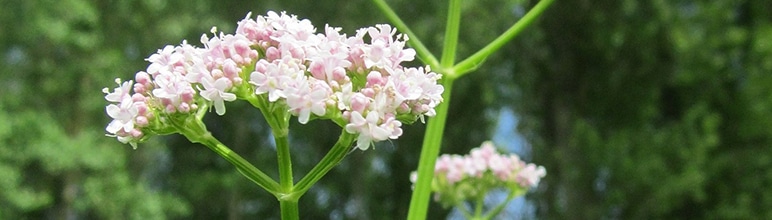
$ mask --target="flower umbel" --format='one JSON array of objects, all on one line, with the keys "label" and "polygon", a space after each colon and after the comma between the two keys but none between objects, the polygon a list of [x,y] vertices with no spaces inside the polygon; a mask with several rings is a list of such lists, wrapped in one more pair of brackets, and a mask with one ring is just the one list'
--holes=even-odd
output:
[{"label": "flower umbel", "polygon": [[[472,149],[468,155],[441,155],[436,162],[432,188],[435,193],[435,200],[447,207],[460,205],[467,200],[474,201],[494,189],[504,189],[510,194],[510,198],[521,195],[538,185],[540,179],[546,175],[545,167],[524,163],[516,154],[509,155],[499,154],[491,141],[485,141],[480,147]],[[415,182],[417,175],[414,171],[411,175],[411,181]]]},{"label": "flower umbel", "polygon": [[[204,47],[193,46],[184,41],[178,46],[166,46],[146,59],[150,63],[145,71],[137,72],[134,81],[122,82],[117,78],[118,86],[111,92],[104,88],[106,100],[112,103],[105,109],[113,120],[107,127],[108,134],[134,146],[148,134],[170,133],[175,131],[169,123],[189,117],[201,117],[213,107],[218,116],[226,113],[226,103],[241,99],[248,101],[265,112],[279,114],[291,113],[303,125],[314,119],[332,119],[348,133],[359,135],[356,147],[365,151],[374,142],[397,138],[402,135],[401,125],[435,115],[434,109],[442,100],[443,87],[437,83],[441,76],[425,68],[404,68],[401,63],[414,60],[416,52],[406,47],[407,36],[398,33],[390,26],[385,24],[359,29],[353,37],[339,32],[341,28],[325,26],[324,33],[318,33],[310,21],[289,14],[270,12],[265,16],[258,16],[253,19],[250,14],[239,22],[235,33],[216,33],[216,28],[212,29],[213,36],[202,35],[200,40]],[[272,103],[270,107],[263,103]]]}]

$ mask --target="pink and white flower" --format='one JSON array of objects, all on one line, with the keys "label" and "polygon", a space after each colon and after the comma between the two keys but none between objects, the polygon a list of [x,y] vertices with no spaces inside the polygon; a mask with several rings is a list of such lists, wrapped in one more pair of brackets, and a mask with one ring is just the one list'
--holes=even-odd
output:
[{"label": "pink and white flower", "polygon": [[[507,155],[499,154],[492,142],[486,141],[480,147],[472,149],[468,155],[454,155],[444,154],[439,156],[435,164],[433,189],[436,193],[434,198],[441,200],[449,198],[451,203],[458,199],[471,198],[476,198],[478,192],[486,192],[491,189],[477,189],[477,187],[492,187],[503,188],[513,190],[526,190],[536,187],[541,179],[546,176],[546,168],[532,164],[525,164],[516,154]],[[416,179],[414,172],[411,176],[411,181],[415,183]]]},{"label": "pink and white flower", "polygon": [[225,113],[224,101],[232,101],[236,100],[236,95],[231,93],[226,92],[232,87],[232,83],[230,79],[222,77],[216,80],[210,77],[204,77],[201,82],[204,88],[205,89],[200,90],[200,95],[205,99],[213,102],[217,114],[220,115],[226,114]]},{"label": "pink and white flower", "polygon": [[105,88],[108,114],[114,119],[108,127],[108,133],[123,142],[133,143],[146,134],[153,133],[151,128],[162,126],[167,117],[177,114],[191,114],[199,111],[198,106],[213,106],[218,116],[226,113],[226,103],[244,97],[243,91],[254,91],[253,96],[281,105],[293,115],[303,124],[315,118],[340,117],[345,132],[359,135],[356,147],[365,151],[374,142],[397,138],[402,135],[401,125],[435,114],[433,108],[441,102],[443,87],[436,82],[441,78],[427,68],[404,68],[401,63],[415,59],[415,50],[406,47],[407,36],[396,33],[396,29],[384,24],[359,29],[353,37],[340,33],[341,28],[325,25],[323,33],[318,33],[310,21],[284,12],[278,13],[270,11],[265,15],[252,18],[251,13],[238,23],[235,33],[216,33],[216,28],[212,29],[213,36],[202,35],[200,41],[204,47],[196,47],[184,41],[178,46],[167,45],[146,59],[150,63],[145,71],[138,72],[135,77],[136,83],[118,81],[119,86],[110,92]]}]

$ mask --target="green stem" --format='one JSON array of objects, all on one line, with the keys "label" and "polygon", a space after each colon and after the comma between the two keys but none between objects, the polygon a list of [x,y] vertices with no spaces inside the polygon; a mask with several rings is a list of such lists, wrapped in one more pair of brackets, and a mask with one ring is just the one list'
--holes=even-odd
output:
[{"label": "green stem", "polygon": [[294,184],[293,180],[292,167],[290,152],[287,136],[274,136],[276,144],[277,150],[277,156],[279,168],[279,174],[280,184],[282,188],[283,192],[291,193]]},{"label": "green stem", "polygon": [[[451,98],[452,84],[455,79],[451,77],[445,77],[442,82],[446,92],[443,93],[443,102],[437,108],[437,112],[436,116],[429,120],[418,165],[418,177],[415,188],[412,195],[408,215],[408,219],[426,219],[431,191],[431,182],[436,161],[440,149],[446,121],[448,108]],[[451,67],[455,61],[456,47],[458,43],[458,35],[460,23],[460,15],[461,13],[460,0],[451,0],[449,7],[441,65],[441,69],[435,70],[444,76],[453,76]]]},{"label": "green stem", "polygon": [[475,219],[479,219],[482,217],[482,213],[484,205],[484,201],[485,195],[487,193],[481,193],[478,197],[475,202],[475,209],[474,213]]},{"label": "green stem", "polygon": [[461,0],[450,0],[447,22],[443,47],[443,51],[441,59],[441,65],[443,69],[452,67],[455,60],[456,50],[458,43],[459,28],[460,28]]},{"label": "green stem", "polygon": [[291,157],[288,140],[289,124],[290,114],[286,109],[279,107],[274,103],[270,103],[265,96],[260,96],[250,93],[242,96],[242,98],[261,111],[273,134],[276,145],[280,184],[283,192],[287,193],[291,193],[293,184],[294,184],[293,179]]},{"label": "green stem", "polygon": [[333,147],[311,171],[297,183],[293,191],[294,196],[300,197],[302,195],[315,183],[340,162],[344,158],[351,148],[353,142],[357,136],[349,133],[343,130],[337,142]]},{"label": "green stem", "polygon": [[542,0],[521,19],[512,26],[505,32],[479,51],[459,63],[453,67],[454,73],[451,77],[457,78],[475,69],[490,55],[499,49],[515,37],[538,18],[555,0]]},{"label": "green stem", "polygon": [[288,138],[289,128],[289,120],[291,116],[285,107],[269,102],[265,96],[258,96],[251,93],[242,97],[259,110],[260,110],[270,127],[275,141],[277,153],[277,158],[279,173],[280,192],[274,194],[280,202],[280,207],[282,219],[299,219],[298,201],[302,193],[298,194],[294,189],[294,184],[291,157]]},{"label": "green stem", "polygon": [[280,200],[280,208],[281,212],[282,220],[297,220],[299,219],[298,198],[293,199],[295,200]]},{"label": "green stem", "polygon": [[403,33],[407,34],[410,40],[409,39],[407,43],[415,49],[418,56],[423,62],[431,66],[435,71],[439,69],[440,65],[437,59],[424,45],[419,39],[408,27],[400,18],[388,5],[384,0],[372,0],[384,14],[395,26],[399,30]]},{"label": "green stem", "polygon": [[437,114],[429,120],[421,151],[418,168],[418,178],[411,199],[408,215],[408,220],[415,220],[426,219],[427,212],[430,199],[431,189],[431,182],[433,178],[433,173],[436,161],[439,153],[447,117],[448,110],[451,98],[452,87],[454,79],[445,77],[442,81],[445,90],[442,96],[444,101],[436,107]]},{"label": "green stem", "polygon": [[269,192],[275,195],[279,193],[282,190],[279,184],[270,177],[255,167],[250,163],[216,139],[211,134],[200,120],[196,120],[195,117],[188,117],[184,123],[175,123],[176,120],[170,120],[175,127],[180,131],[180,133],[193,143],[201,143],[225,159],[236,167],[239,172]]}]

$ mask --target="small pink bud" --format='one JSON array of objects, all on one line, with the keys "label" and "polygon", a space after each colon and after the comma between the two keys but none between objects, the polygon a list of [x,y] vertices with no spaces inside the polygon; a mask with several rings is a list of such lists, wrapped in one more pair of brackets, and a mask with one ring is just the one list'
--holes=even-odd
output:
[{"label": "small pink bud", "polygon": [[367,76],[367,86],[369,87],[373,85],[385,85],[385,80],[382,76],[380,72],[375,71],[371,71]]},{"label": "small pink bud", "polygon": [[298,47],[294,47],[296,48],[291,48],[289,51],[291,56],[294,58],[300,59],[304,59],[305,57],[305,51]]},{"label": "small pink bud", "polygon": [[143,136],[143,134],[140,130],[136,129],[135,129],[130,132],[130,135],[135,138],[139,138]]},{"label": "small pink bud", "polygon": [[218,69],[215,69],[211,71],[211,74],[212,76],[215,80],[223,77],[224,75],[222,70]]},{"label": "small pink bud", "polygon": [[132,95],[132,100],[135,102],[144,102],[146,99],[146,97],[141,94],[136,93]]},{"label": "small pink bud", "polygon": [[226,60],[223,64],[223,73],[225,77],[231,78],[238,77],[241,70],[234,61],[230,60]]},{"label": "small pink bud", "polygon": [[324,72],[324,65],[321,63],[323,62],[311,62],[311,64],[309,66],[308,71],[311,73],[314,78],[322,80],[325,80],[326,76]]},{"label": "small pink bud", "polygon": [[186,113],[190,112],[191,109],[189,104],[185,103],[181,103],[179,107],[178,106],[178,110],[182,113]]},{"label": "small pink bud", "polygon": [[154,119],[154,116],[153,112],[148,112],[145,114],[144,115],[148,120],[149,121]]},{"label": "small pink bud", "polygon": [[183,102],[187,102],[188,103],[192,102],[195,96],[194,92],[192,91],[187,91],[183,93],[182,92],[181,97]]},{"label": "small pink bud", "polygon": [[139,72],[137,72],[135,76],[135,80],[137,83],[146,84],[151,83],[151,79],[149,74],[147,72],[141,71]]},{"label": "small pink bud", "polygon": [[244,63],[244,59],[241,55],[237,54],[233,54],[230,58],[229,60],[236,61],[234,62],[240,63]]},{"label": "small pink bud", "polygon": [[274,60],[281,58],[281,52],[275,47],[270,47],[266,49],[266,58],[271,61]]},{"label": "small pink bud", "polygon": [[255,65],[255,72],[264,73],[267,71],[267,65],[268,63],[264,60],[259,60]]},{"label": "small pink bud", "polygon": [[239,77],[235,77],[231,80],[233,81],[233,85],[236,85],[237,86],[242,84],[243,83],[243,79]]},{"label": "small pink bud", "polygon": [[329,87],[333,90],[340,90],[341,88],[339,83],[335,81],[330,81],[329,83]]},{"label": "small pink bud", "polygon": [[365,88],[361,90],[361,93],[367,97],[373,98],[375,95],[375,90],[372,88]]},{"label": "small pink bud", "polygon": [[174,113],[178,110],[173,105],[169,104],[170,105],[166,105],[165,110],[166,108],[166,112],[170,113]]},{"label": "small pink bud", "polygon": [[148,90],[146,90],[144,85],[140,83],[135,83],[133,89],[135,93],[143,93],[143,94]]},{"label": "small pink bud", "polygon": [[360,93],[355,93],[351,98],[351,110],[356,111],[362,113],[364,113],[365,109],[368,107],[369,103],[369,99]]},{"label": "small pink bud", "polygon": [[410,112],[411,109],[407,103],[403,102],[404,103],[401,103],[397,109],[397,113],[401,114],[405,114]]},{"label": "small pink bud", "polygon": [[141,127],[144,127],[148,125],[149,123],[148,118],[144,116],[137,116],[136,119],[136,124]]},{"label": "small pink bud", "polygon": [[148,107],[145,102],[138,102],[134,103],[136,104],[138,112],[138,115],[147,115],[149,113],[148,109],[149,111]]},{"label": "small pink bud", "polygon": [[347,121],[350,121],[351,116],[351,112],[349,111],[344,111],[341,116],[343,116],[341,117]]},{"label": "small pink bud", "polygon": [[340,82],[342,82],[346,81],[348,77],[346,74],[346,70],[342,67],[336,67],[335,69],[334,67],[332,74],[333,80]]}]

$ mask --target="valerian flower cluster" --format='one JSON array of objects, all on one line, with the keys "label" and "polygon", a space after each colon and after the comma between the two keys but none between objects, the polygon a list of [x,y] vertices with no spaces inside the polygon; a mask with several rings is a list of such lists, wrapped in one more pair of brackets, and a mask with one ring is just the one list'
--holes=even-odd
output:
[{"label": "valerian flower cluster", "polygon": [[106,108],[107,113],[113,120],[105,130],[120,141],[134,145],[150,134],[169,133],[174,132],[167,124],[190,115],[199,115],[213,107],[218,116],[226,113],[225,103],[239,99],[260,101],[250,103],[260,108],[268,108],[254,103],[271,103],[267,111],[284,111],[296,116],[302,125],[315,118],[332,119],[348,133],[358,134],[357,148],[367,150],[372,142],[398,138],[402,133],[402,123],[411,123],[426,116],[435,116],[434,108],[442,101],[443,86],[436,84],[441,77],[427,68],[404,68],[401,63],[414,60],[416,51],[404,47],[408,38],[388,25],[380,25],[359,29],[353,37],[340,33],[340,28],[325,26],[324,33],[317,33],[310,21],[283,13],[268,12],[266,16],[258,16],[254,19],[249,15],[239,23],[235,33],[228,34],[212,30],[213,36],[203,35],[200,40],[204,47],[193,46],[184,41],[181,45],[164,47],[146,59],[150,64],[146,70],[136,73],[134,80],[124,81],[117,79],[118,87],[110,91],[105,87],[105,99],[111,102]]},{"label": "valerian flower cluster", "polygon": [[[491,141],[485,141],[480,147],[472,149],[468,155],[441,155],[436,162],[432,188],[435,193],[435,199],[446,206],[454,206],[466,200],[474,200],[479,198],[494,189],[507,189],[511,195],[516,196],[524,193],[529,189],[537,186],[541,178],[547,174],[544,167],[526,163],[514,154],[507,155],[499,154]],[[411,181],[415,182],[418,175],[414,172],[411,176]]]}]

